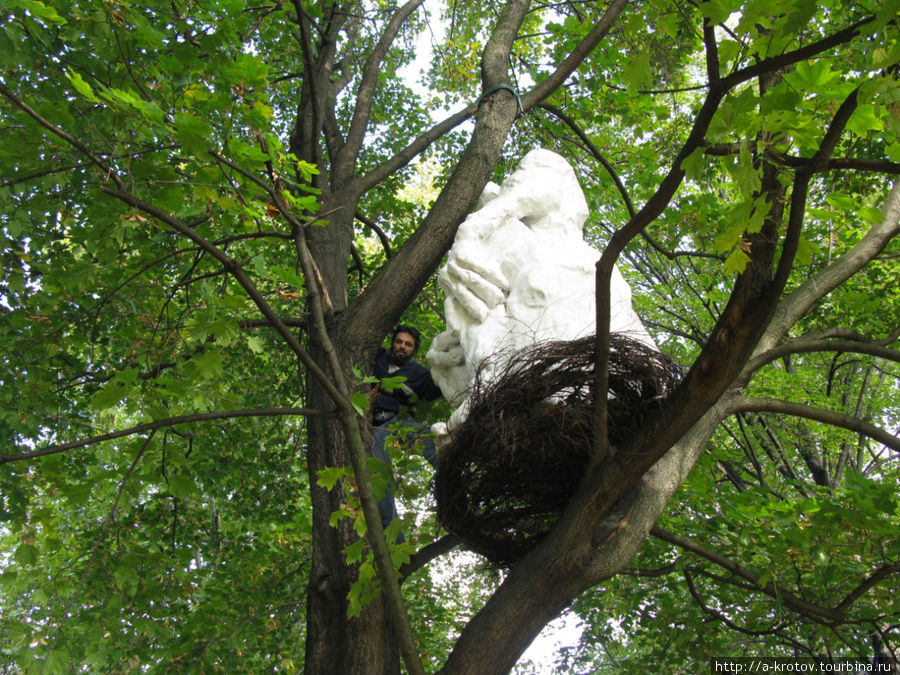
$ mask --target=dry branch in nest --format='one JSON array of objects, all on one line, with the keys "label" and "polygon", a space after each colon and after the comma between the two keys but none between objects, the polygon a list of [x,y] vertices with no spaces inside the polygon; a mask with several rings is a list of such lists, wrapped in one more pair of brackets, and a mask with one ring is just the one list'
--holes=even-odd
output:
[{"label": "dry branch in nest", "polygon": [[[506,360],[505,369],[486,382],[480,369],[470,392],[470,411],[464,423],[452,433],[449,445],[442,450],[434,485],[438,517],[446,529],[498,567],[509,566],[519,560],[548,532],[564,510],[585,471],[593,439],[592,383],[594,367],[594,336],[573,341],[539,343]],[[680,377],[680,370],[668,357],[625,335],[613,333],[610,344],[608,421],[610,442],[614,446],[622,442],[672,390]]]}]

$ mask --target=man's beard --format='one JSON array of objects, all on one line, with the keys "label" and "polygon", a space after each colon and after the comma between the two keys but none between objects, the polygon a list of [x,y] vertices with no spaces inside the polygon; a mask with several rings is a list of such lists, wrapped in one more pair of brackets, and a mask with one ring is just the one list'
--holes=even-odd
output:
[{"label": "man's beard", "polygon": [[397,366],[401,367],[409,365],[413,359],[413,354],[406,356],[401,356],[396,353],[392,348],[389,352],[389,359],[391,363]]}]

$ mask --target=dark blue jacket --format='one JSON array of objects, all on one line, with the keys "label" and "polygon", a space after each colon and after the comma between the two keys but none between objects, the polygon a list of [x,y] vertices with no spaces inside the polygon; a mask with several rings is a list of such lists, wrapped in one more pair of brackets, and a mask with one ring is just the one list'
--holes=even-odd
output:
[{"label": "dark blue jacket", "polygon": [[374,370],[374,375],[379,378],[398,377],[406,377],[405,381],[391,392],[387,392],[380,388],[374,406],[375,412],[383,411],[396,414],[402,406],[408,407],[410,414],[414,416],[414,400],[432,401],[442,397],[442,393],[438,386],[434,383],[430,371],[420,364],[414,361],[405,366],[395,367],[392,371],[387,348],[381,347],[376,356]]}]

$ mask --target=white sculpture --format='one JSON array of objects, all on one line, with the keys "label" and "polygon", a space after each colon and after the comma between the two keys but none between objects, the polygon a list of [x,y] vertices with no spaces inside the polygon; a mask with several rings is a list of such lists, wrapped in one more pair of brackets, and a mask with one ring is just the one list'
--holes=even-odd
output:
[{"label": "white sculpture", "polygon": [[[487,379],[520,349],[544,340],[572,340],[593,333],[595,321],[595,265],[600,253],[584,241],[581,228],[589,213],[585,199],[572,167],[560,156],[543,148],[528,152],[512,175],[499,186],[489,182],[482,195],[480,207],[467,217],[459,229],[445,265],[439,273],[438,282],[446,294],[445,311],[447,330],[436,336],[427,355],[434,379],[455,410],[448,422],[433,426],[440,439],[467,417],[466,393],[479,366]],[[611,280],[611,332],[623,332],[655,349],[655,345],[631,306],[631,290],[617,268]]]}]

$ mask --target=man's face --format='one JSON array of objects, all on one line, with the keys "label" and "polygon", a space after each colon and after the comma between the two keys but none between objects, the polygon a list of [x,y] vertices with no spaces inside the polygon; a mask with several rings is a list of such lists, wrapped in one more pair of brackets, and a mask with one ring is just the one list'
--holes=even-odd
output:
[{"label": "man's face", "polygon": [[415,349],[415,340],[411,334],[404,332],[399,332],[393,337],[391,348],[391,355],[395,362],[401,363],[406,361],[413,356]]}]

